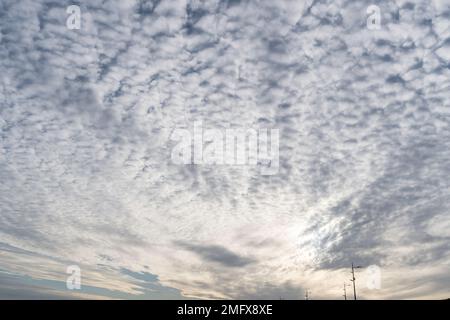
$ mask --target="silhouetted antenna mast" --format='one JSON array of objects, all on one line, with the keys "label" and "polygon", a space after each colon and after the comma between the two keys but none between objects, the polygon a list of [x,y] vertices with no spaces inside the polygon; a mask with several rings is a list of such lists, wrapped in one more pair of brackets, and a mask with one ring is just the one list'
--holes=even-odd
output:
[{"label": "silhouetted antenna mast", "polygon": [[356,291],[356,280],[354,272],[354,269],[363,268],[360,266],[354,266],[353,261],[352,264],[352,272],[351,270],[352,275],[352,279],[350,281],[354,282],[353,283],[354,299],[355,300],[357,300]]}]

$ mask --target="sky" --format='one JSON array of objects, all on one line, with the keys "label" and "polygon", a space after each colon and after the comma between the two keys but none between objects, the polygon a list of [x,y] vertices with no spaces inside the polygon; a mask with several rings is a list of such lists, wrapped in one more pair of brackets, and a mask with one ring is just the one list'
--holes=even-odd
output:
[{"label": "sky", "polygon": [[[342,299],[344,283],[351,285],[351,263],[362,267],[355,271],[359,299],[450,299],[450,7],[448,1],[335,1],[255,0],[91,1],[0,0],[0,299],[303,299],[307,289],[312,299]],[[246,165],[210,163],[175,163],[173,132],[193,132],[196,124],[224,135],[227,129],[278,130],[277,158]],[[68,266],[80,267],[82,288],[71,290],[66,286]],[[275,171],[265,175],[260,168],[276,163]],[[68,6],[80,8],[80,20]]]}]

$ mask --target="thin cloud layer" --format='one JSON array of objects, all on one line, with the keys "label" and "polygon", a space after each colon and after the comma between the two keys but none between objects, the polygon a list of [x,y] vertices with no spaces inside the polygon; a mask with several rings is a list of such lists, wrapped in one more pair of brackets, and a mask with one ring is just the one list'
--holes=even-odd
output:
[{"label": "thin cloud layer", "polygon": [[[367,28],[369,1],[97,1],[81,2],[81,29],[72,31],[66,27],[68,1],[0,1],[0,6],[0,272],[0,297],[12,293],[26,297],[72,297],[76,293],[64,289],[67,265],[79,265],[82,271],[81,297],[142,298],[193,298],[303,298],[305,288],[312,288],[314,298],[341,298],[342,282],[348,280],[351,261],[363,266],[378,265],[381,271],[381,288],[370,291],[365,270],[357,271],[360,298],[448,298],[450,251],[449,245],[450,103],[450,9],[444,1],[377,1],[382,18],[379,31]],[[192,129],[197,120],[206,128],[280,129],[279,173],[264,177],[256,167],[217,165],[175,165],[170,159],[175,142],[169,138],[175,129]]]}]

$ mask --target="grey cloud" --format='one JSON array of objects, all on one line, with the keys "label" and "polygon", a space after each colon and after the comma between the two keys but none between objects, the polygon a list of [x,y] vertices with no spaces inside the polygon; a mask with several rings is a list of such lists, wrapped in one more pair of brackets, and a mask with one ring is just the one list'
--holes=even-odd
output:
[{"label": "grey cloud", "polygon": [[189,250],[195,253],[204,259],[204,260],[216,263],[225,267],[242,267],[249,264],[256,262],[252,259],[247,257],[243,257],[236,254],[229,250],[224,247],[216,245],[204,245],[192,244],[184,242],[179,242],[178,245],[185,249]]}]

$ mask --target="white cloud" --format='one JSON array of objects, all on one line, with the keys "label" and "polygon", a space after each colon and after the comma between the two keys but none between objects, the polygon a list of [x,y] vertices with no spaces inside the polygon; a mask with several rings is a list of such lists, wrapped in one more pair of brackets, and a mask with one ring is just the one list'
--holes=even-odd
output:
[{"label": "white cloud", "polygon": [[[157,275],[160,283],[193,297],[254,297],[258,287],[278,295],[303,298],[302,287],[314,288],[315,298],[340,298],[342,280],[348,278],[348,267],[352,260],[362,264],[379,264],[388,274],[386,290],[375,294],[363,290],[362,297],[403,298],[449,296],[444,286],[449,260],[448,236],[439,225],[448,220],[449,103],[448,32],[445,23],[449,10],[436,0],[431,23],[413,3],[380,2],[382,28],[376,31],[367,30],[365,11],[370,2],[334,1],[311,2],[274,1],[138,1],[114,2],[90,1],[80,5],[84,23],[80,31],[65,28],[67,2],[29,1],[2,1],[0,8],[1,49],[0,168],[0,242],[28,253],[9,252],[0,262],[0,268],[11,271],[20,264],[21,274],[40,279],[56,278],[53,261],[79,264],[92,271],[88,279],[93,286],[133,294],[140,292],[135,280],[124,278],[123,269]],[[251,128],[275,128],[280,130],[280,174],[264,177],[251,168],[219,166],[178,166],[170,162],[171,147],[170,135],[175,128],[191,128],[195,120],[222,130],[230,127]],[[216,253],[253,263],[231,266],[205,253],[204,248],[223,248]],[[36,269],[34,261],[47,256],[43,269]],[[428,285],[423,285],[415,275],[421,269]]]}]

